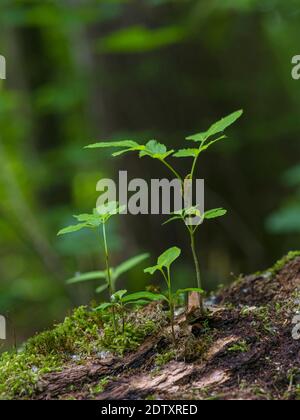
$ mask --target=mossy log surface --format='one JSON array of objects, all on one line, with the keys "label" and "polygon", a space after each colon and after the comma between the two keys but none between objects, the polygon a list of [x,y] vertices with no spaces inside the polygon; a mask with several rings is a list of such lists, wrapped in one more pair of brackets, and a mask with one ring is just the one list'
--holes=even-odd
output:
[{"label": "mossy log surface", "polygon": [[[95,334],[101,332],[101,322],[97,325],[97,329],[92,331],[89,339],[93,341],[93,349],[80,358],[61,358],[62,363],[54,369],[42,370],[31,382],[31,387],[16,386],[15,396],[11,391],[6,393],[5,383],[0,390],[1,398],[48,399],[239,399],[253,400],[262,399],[300,399],[300,341],[292,337],[293,319],[300,309],[300,258],[298,253],[293,253],[276,264],[274,268],[258,274],[242,277],[215,297],[215,305],[210,307],[207,318],[189,317],[185,314],[177,315],[176,322],[177,348],[173,346],[166,311],[159,303],[154,303],[141,310],[141,319],[149,318],[154,324],[158,318],[164,318],[158,328],[144,328],[144,323],[140,324],[144,330],[133,350],[120,355],[113,351],[104,351],[101,342],[95,341]],[[41,343],[37,337],[29,349],[33,352],[41,351]],[[5,381],[12,387],[14,383],[13,368],[10,375],[5,371]],[[58,356],[57,346],[53,346],[52,358]],[[65,351],[65,346],[62,342],[60,352]],[[95,353],[95,344],[100,346]],[[93,322],[87,316],[86,321]]]}]

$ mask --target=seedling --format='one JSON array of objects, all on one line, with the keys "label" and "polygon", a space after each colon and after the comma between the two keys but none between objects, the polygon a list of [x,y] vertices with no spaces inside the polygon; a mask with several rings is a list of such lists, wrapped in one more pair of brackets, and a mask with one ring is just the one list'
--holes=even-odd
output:
[{"label": "seedling", "polygon": [[[181,149],[175,153],[174,149],[168,150],[166,146],[154,140],[150,140],[145,144],[140,144],[132,140],[128,140],[109,142],[101,142],[90,145],[86,147],[92,149],[103,148],[114,148],[121,149],[113,153],[113,156],[119,156],[131,152],[137,152],[140,158],[147,156],[161,162],[181,183],[183,193],[185,186],[185,180],[194,180],[197,163],[200,155],[216,143],[225,139],[224,131],[242,116],[244,111],[240,110],[231,114],[212,125],[207,131],[203,132],[187,137],[186,140],[196,143],[197,147],[193,147]],[[176,214],[168,221],[183,220],[187,226],[190,238],[190,243],[194,261],[198,288],[202,288],[200,266],[198,256],[196,251],[195,236],[197,229],[198,231],[199,224],[195,226],[190,226],[186,224],[186,219],[191,217],[200,216],[200,220],[211,219],[223,216],[228,212],[224,209],[220,208],[211,210],[201,215],[198,208],[193,207],[183,210],[180,214]],[[172,156],[178,158],[192,158],[192,164],[189,173],[185,176],[181,176],[179,173],[166,159]],[[204,306],[202,298],[200,294],[200,309],[204,314]]]},{"label": "seedling", "polygon": [[156,294],[149,292],[145,291],[133,293],[131,294],[127,294],[127,290],[119,290],[111,296],[111,301],[103,303],[95,309],[98,311],[106,311],[112,309],[113,313],[117,313],[120,314],[122,321],[122,333],[124,336],[125,332],[126,310],[128,305],[143,305],[148,303],[151,301],[155,301],[165,299],[164,295]]},{"label": "seedling", "polygon": [[[116,290],[116,282],[121,276],[135,267],[149,257],[148,252],[143,254],[139,255],[129,259],[126,261],[122,262],[119,266],[110,268],[111,278],[111,287],[114,294]],[[107,289],[109,284],[109,281],[106,269],[101,271],[95,271],[82,274],[79,274],[74,277],[67,280],[67,284],[75,284],[89,281],[100,280],[104,280],[104,284],[103,284],[96,289],[96,293],[101,293]]]},{"label": "seedling", "polygon": [[169,305],[171,325],[172,335],[174,345],[176,345],[176,338],[174,324],[175,317],[174,313],[175,309],[175,301],[176,297],[184,293],[195,291],[201,294],[204,290],[197,288],[178,289],[174,294],[172,290],[171,273],[171,267],[172,263],[178,259],[181,254],[181,250],[177,247],[172,247],[159,256],[157,260],[157,264],[154,266],[146,268],[143,272],[153,275],[155,272],[160,271],[166,283],[168,291],[167,296],[161,295],[167,301]]},{"label": "seedling", "polygon": [[[120,207],[117,202],[110,202],[105,205],[100,206],[94,210],[93,214],[84,214],[77,216],[73,216],[81,223],[74,225],[70,226],[59,231],[58,235],[63,235],[76,232],[86,228],[93,229],[102,228],[102,233],[103,237],[105,254],[106,270],[106,275],[107,285],[109,292],[110,296],[112,296],[114,292],[110,265],[109,262],[109,253],[107,241],[106,228],[106,224],[111,217],[120,213],[124,210],[124,206]],[[116,333],[116,323],[114,311],[113,312],[113,318],[114,330]]]}]

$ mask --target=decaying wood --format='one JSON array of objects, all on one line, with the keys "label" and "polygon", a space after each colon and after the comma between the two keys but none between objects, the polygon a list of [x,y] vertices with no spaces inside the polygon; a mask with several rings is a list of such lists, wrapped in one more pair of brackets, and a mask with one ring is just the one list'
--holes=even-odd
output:
[{"label": "decaying wood", "polygon": [[[300,286],[300,258],[289,263],[272,281],[269,276],[249,276],[222,292],[219,297],[220,305],[210,309],[207,319],[197,315],[197,295],[190,295],[187,316],[181,315],[176,320],[176,331],[179,349],[170,361],[161,366],[156,365],[156,356],[172,349],[168,337],[171,328],[167,327],[157,336],[148,338],[137,351],[123,358],[109,357],[103,360],[91,357],[83,366],[70,365],[61,372],[46,375],[40,383],[39,393],[34,397],[40,399],[72,398],[81,399],[144,399],[151,396],[162,399],[204,399],[208,398],[235,399],[274,399],[297,398],[292,390],[297,388],[290,378],[288,372],[300,372],[300,343],[292,337],[293,300]],[[90,390],[104,378],[109,378],[104,390],[96,394]],[[293,381],[300,380],[299,373],[293,375]],[[239,307],[238,299],[244,305]]]}]

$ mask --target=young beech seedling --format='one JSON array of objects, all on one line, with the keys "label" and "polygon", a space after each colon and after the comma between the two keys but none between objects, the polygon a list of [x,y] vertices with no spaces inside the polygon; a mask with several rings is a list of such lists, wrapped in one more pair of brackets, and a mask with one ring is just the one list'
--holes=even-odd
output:
[{"label": "young beech seedling", "polygon": [[[63,235],[76,232],[86,228],[93,229],[102,228],[102,233],[103,237],[105,254],[106,270],[106,277],[107,285],[109,292],[110,297],[114,294],[112,278],[111,273],[112,273],[109,262],[109,253],[107,241],[106,224],[111,217],[120,213],[125,210],[124,206],[119,206],[117,202],[110,202],[106,204],[101,206],[93,211],[93,214],[84,214],[77,216],[73,216],[81,223],[74,225],[70,226],[59,231],[57,235]],[[117,332],[115,314],[113,309],[113,319],[114,331]]]},{"label": "young beech seedling", "polygon": [[[126,153],[133,152],[139,153],[139,158],[149,157],[159,161],[181,182],[183,193],[185,186],[185,180],[194,180],[197,163],[200,155],[216,143],[225,139],[224,131],[242,116],[244,111],[240,110],[231,114],[210,126],[208,130],[188,137],[185,139],[196,144],[196,147],[192,147],[181,149],[176,152],[172,149],[168,150],[164,144],[159,143],[155,140],[151,140],[144,144],[140,144],[133,140],[129,140],[106,142],[99,142],[86,147],[92,149],[103,148],[115,148],[120,150],[113,153],[113,156],[119,156]],[[200,215],[201,220],[210,219],[222,216],[226,214],[226,210],[220,208],[211,210],[202,215],[200,214],[198,209],[192,207],[184,210],[179,214],[174,215],[169,221],[182,219],[186,223],[186,218]],[[190,243],[194,261],[198,288],[202,288],[200,266],[195,243],[195,235],[199,225],[194,226],[187,226],[190,239]],[[189,173],[185,176],[181,176],[179,173],[167,160],[171,156],[178,158],[192,158],[192,164]],[[200,306],[202,313],[204,311],[203,299],[200,294]]]},{"label": "young beech seedling", "polygon": [[175,306],[175,301],[176,297],[184,293],[195,291],[201,294],[203,293],[203,290],[199,288],[195,288],[179,289],[174,294],[172,290],[171,273],[171,267],[172,263],[178,259],[181,254],[181,250],[177,247],[172,247],[159,256],[157,260],[157,264],[154,266],[146,268],[143,272],[153,275],[155,272],[160,271],[166,283],[168,291],[166,296],[163,294],[163,298],[167,301],[169,305],[172,336],[174,344],[176,344],[176,338],[174,324],[175,314],[174,316]]},{"label": "young beech seedling", "polygon": [[128,305],[143,305],[148,303],[151,301],[155,301],[164,299],[164,295],[156,294],[149,292],[145,291],[133,293],[131,294],[127,294],[127,290],[120,290],[116,292],[111,296],[111,301],[103,303],[94,310],[99,311],[106,311],[112,308],[112,313],[119,314],[122,320],[122,333],[124,336],[125,332],[126,310]]}]

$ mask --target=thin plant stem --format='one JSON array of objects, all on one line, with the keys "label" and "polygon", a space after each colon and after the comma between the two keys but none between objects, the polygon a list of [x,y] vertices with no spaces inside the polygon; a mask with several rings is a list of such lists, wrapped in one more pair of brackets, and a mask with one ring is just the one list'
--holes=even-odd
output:
[{"label": "thin plant stem", "polygon": [[171,285],[170,268],[168,268],[168,274],[167,276],[168,280],[169,294],[169,298],[170,312],[171,324],[172,336],[175,347],[176,345],[176,338],[174,326],[174,317],[175,319],[174,312],[174,303],[172,293]]},{"label": "thin plant stem", "polygon": [[171,329],[172,333],[172,337],[174,345],[176,346],[176,337],[174,327],[174,305],[172,292],[171,287],[171,281],[170,270],[168,267],[167,276],[163,269],[161,271],[166,282],[168,287],[168,298],[170,313]]},{"label": "thin plant stem", "polygon": [[[197,283],[197,287],[200,289],[202,289],[202,284],[200,266],[199,261],[196,250],[195,241],[195,232],[191,229],[189,229],[190,235],[191,244],[191,248],[193,256],[196,273]],[[203,298],[201,294],[199,294],[200,304],[200,308],[202,315],[204,312],[204,307]]]},{"label": "thin plant stem", "polygon": [[[102,230],[103,232],[103,236],[105,252],[105,257],[107,276],[108,286],[110,297],[110,301],[113,294],[112,282],[111,277],[111,272],[109,262],[109,255],[107,242],[106,231],[105,223],[102,224],[103,228]],[[115,335],[117,332],[116,323],[115,312],[115,308],[113,304],[112,308],[112,312],[113,324]]]},{"label": "thin plant stem", "polygon": [[182,184],[183,184],[183,180],[179,173],[166,161],[164,159],[160,159],[160,160],[175,176],[181,183]]}]

